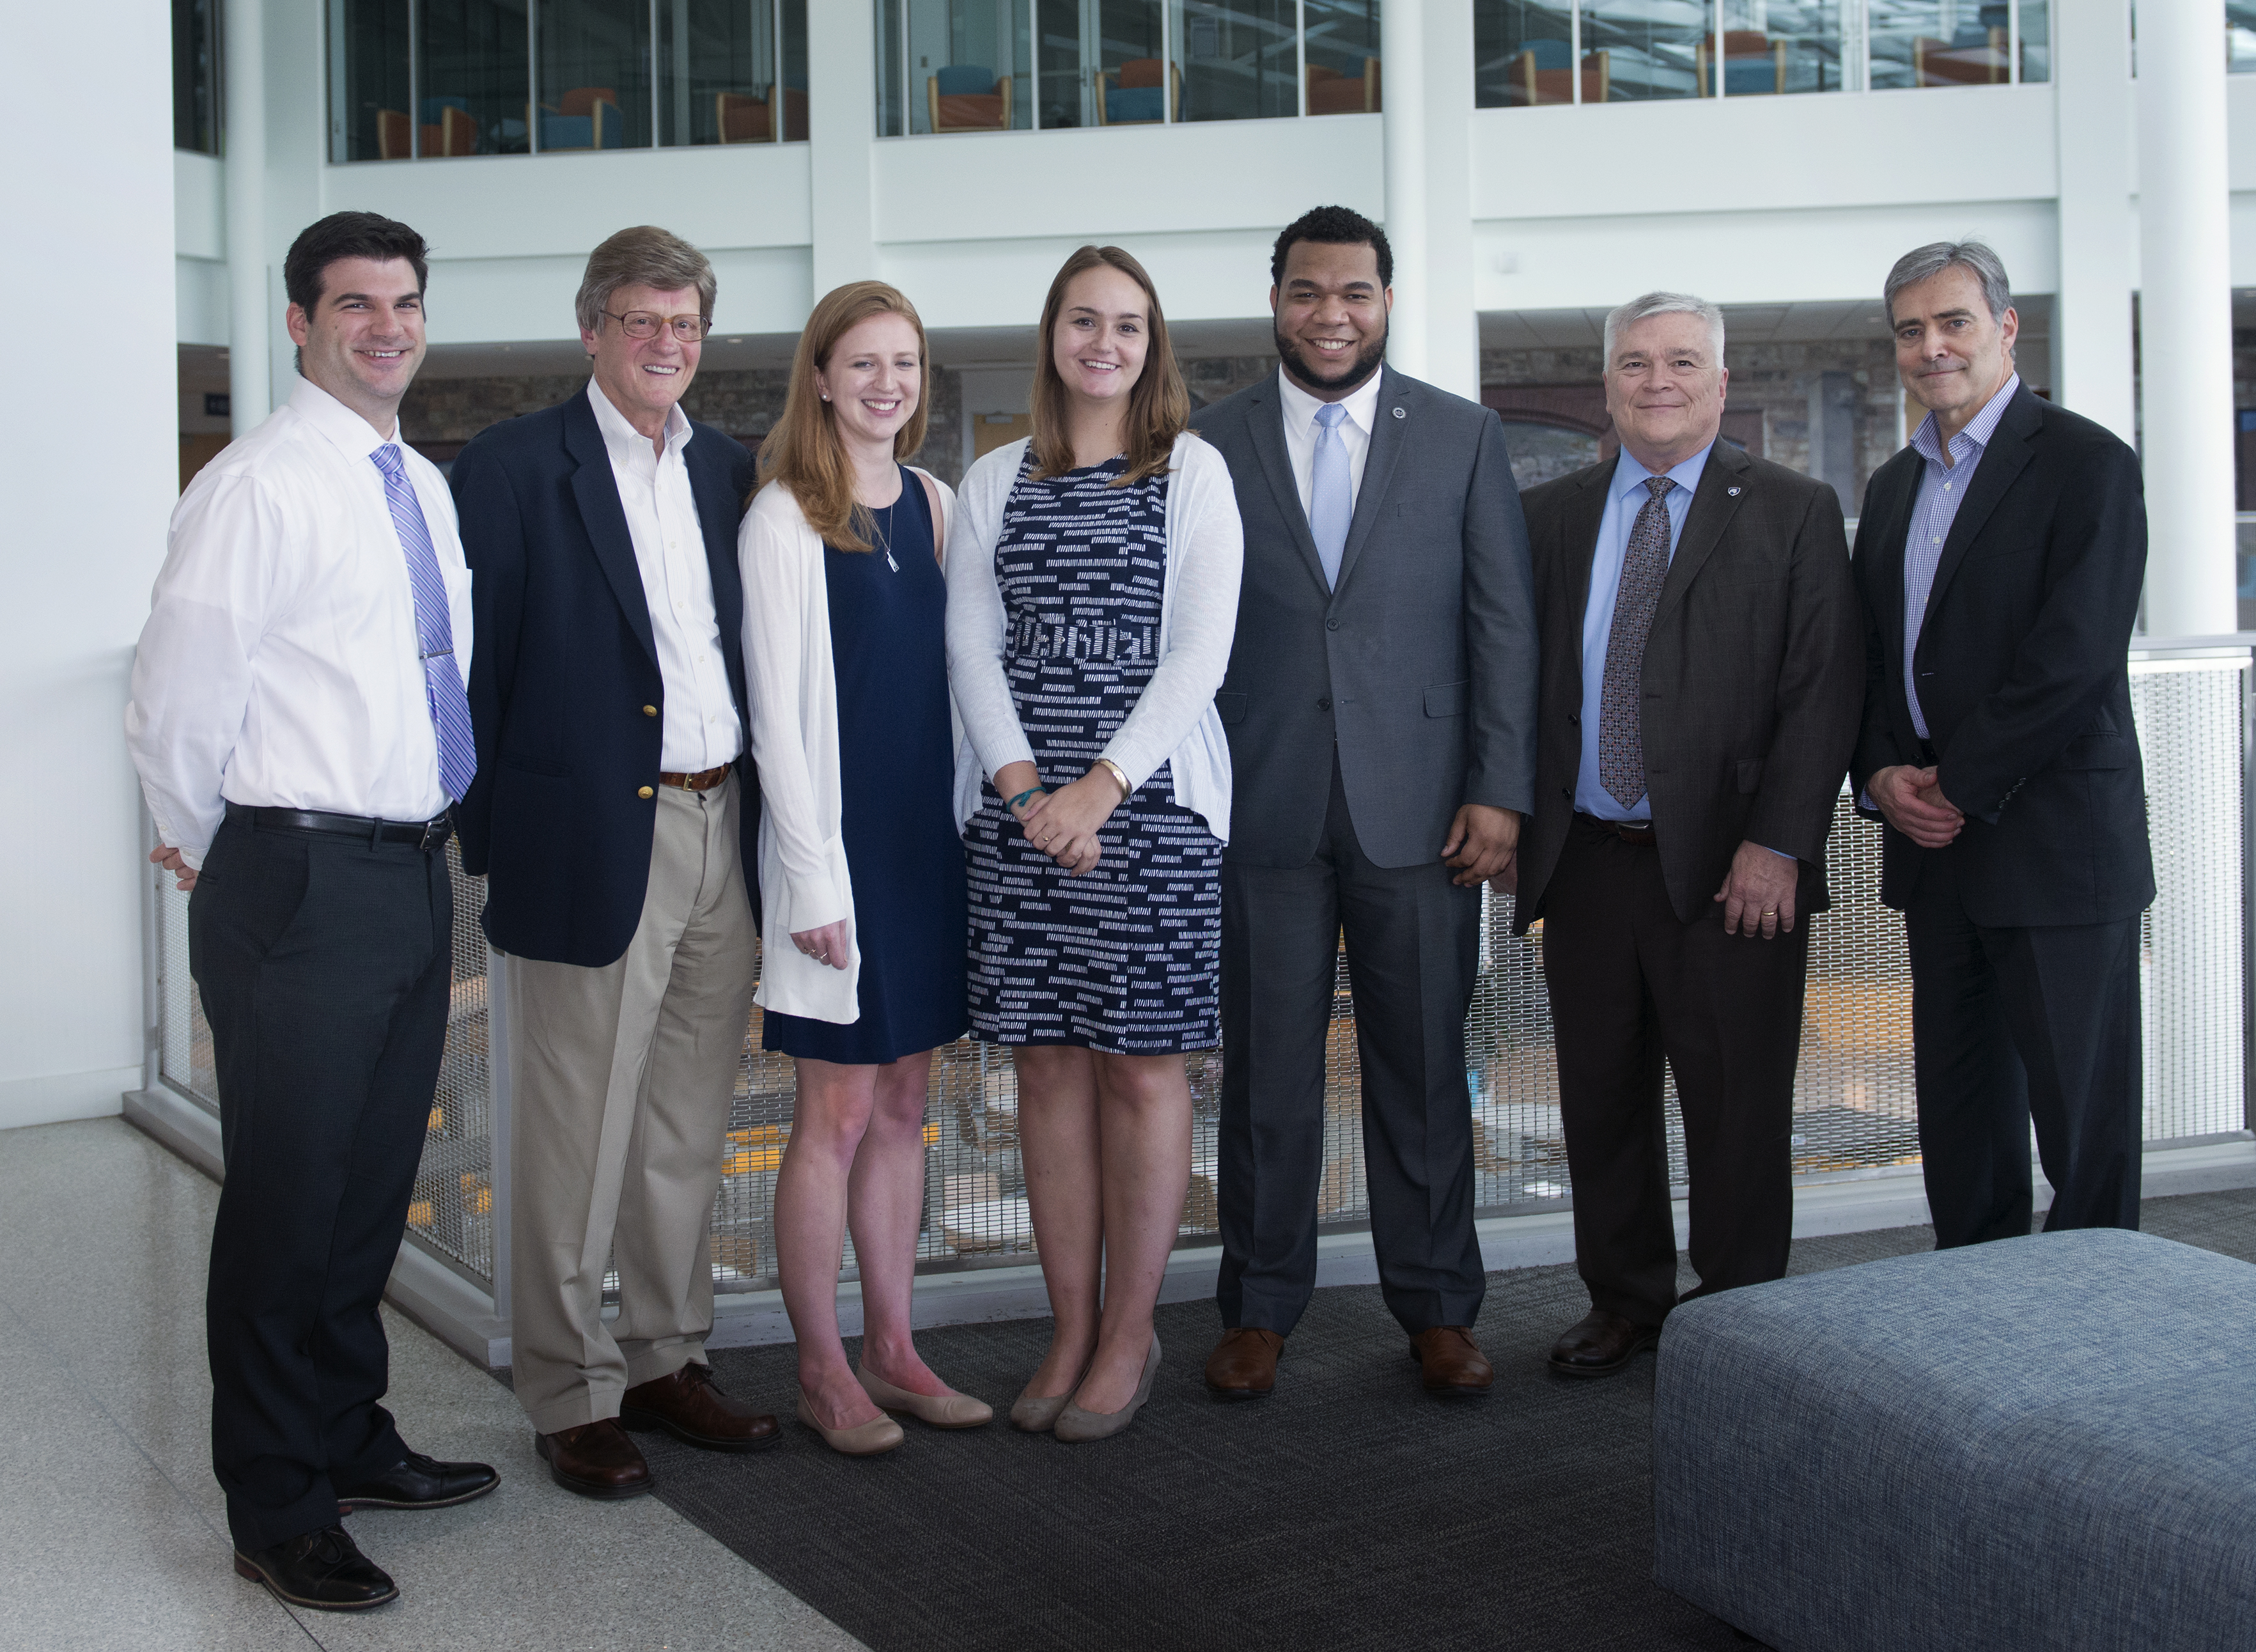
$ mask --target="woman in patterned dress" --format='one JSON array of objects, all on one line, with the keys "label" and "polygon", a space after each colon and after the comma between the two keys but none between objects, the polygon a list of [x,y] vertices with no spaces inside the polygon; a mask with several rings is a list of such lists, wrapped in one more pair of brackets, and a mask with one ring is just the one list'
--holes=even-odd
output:
[{"label": "woman in patterned dress", "polygon": [[[924,1187],[923,1124],[932,1050],[965,1031],[962,862],[952,808],[954,745],[943,639],[946,588],[937,557],[953,497],[942,483],[899,462],[923,443],[929,372],[924,331],[913,306],[892,286],[869,280],[838,288],[817,304],[800,337],[783,416],[760,453],[763,481],[739,531],[751,741],[764,794],[760,842],[763,1043],[795,1058],[795,1114],[776,1193],[776,1251],[783,1296],[799,1342],[800,1419],[841,1452],[869,1455],[901,1443],[894,1409],[943,1428],[979,1426],[992,1415],[985,1403],[951,1390],[920,1359],[911,1337],[911,1291]],[[850,1218],[862,1285],[865,1336],[858,1369],[847,1366],[835,1307],[843,1238]]]},{"label": "woman in patterned dress", "polygon": [[1020,1140],[1035,1238],[1055,1320],[1052,1347],[1011,1413],[1014,1425],[1071,1441],[1100,1438],[1124,1428],[1148,1395],[1160,1356],[1152,1311],[1180,1223],[1189,1174],[1192,1108],[1183,1053],[1217,1045],[1221,863],[1230,806],[1229,752],[1213,702],[1234,633],[1243,540],[1231,482],[1222,457],[1187,429],[1188,400],[1149,276],[1121,249],[1083,247],[1059,272],[1043,308],[1030,437],[984,456],[967,476],[949,544],[948,638],[951,677],[971,752],[960,753],[956,787],[970,880],[970,1006],[975,1035],[1015,1048]]}]

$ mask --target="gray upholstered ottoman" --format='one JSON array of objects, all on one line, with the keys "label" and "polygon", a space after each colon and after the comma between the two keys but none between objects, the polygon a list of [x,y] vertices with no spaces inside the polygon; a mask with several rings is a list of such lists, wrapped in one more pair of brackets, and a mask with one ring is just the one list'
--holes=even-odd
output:
[{"label": "gray upholstered ottoman", "polygon": [[1921,1649],[2252,1648],[2256,1637],[2256,1266],[2148,1236],[2086,1230],[1886,1260],[1697,1299],[1672,1316],[1660,1346],[1654,1426],[1656,1582],[1783,1652]]}]

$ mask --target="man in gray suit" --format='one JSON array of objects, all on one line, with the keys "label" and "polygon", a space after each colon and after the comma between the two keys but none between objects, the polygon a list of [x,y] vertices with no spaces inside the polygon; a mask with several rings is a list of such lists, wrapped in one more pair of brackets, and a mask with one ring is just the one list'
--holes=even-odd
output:
[{"label": "man in gray suit", "polygon": [[1225,1333],[1205,1369],[1209,1388],[1225,1399],[1254,1399],[1273,1391],[1279,1353],[1313,1294],[1325,1117],[1325,1064],[1337,950],[1344,933],[1364,1081],[1364,1132],[1371,1225],[1385,1300],[1412,1339],[1430,1394],[1484,1394],[1491,1371],[1470,1334],[1485,1286],[1473,1223],[1473,1153],[1463,1027],[1477,971],[1481,883],[1509,863],[1533,793],[1537,661],[1526,534],[1499,420],[1493,413],[1385,367],[1392,259],[1384,232],[1359,215],[1332,206],[1308,213],[1275,242],[1271,298],[1280,372],[1193,418],[1229,462],[1245,532],[1244,572],[1233,655],[1217,702],[1231,745],[1235,799],[1224,868],[1222,998],[1224,1063],[1217,1186],[1223,1248],[1217,1297]]}]

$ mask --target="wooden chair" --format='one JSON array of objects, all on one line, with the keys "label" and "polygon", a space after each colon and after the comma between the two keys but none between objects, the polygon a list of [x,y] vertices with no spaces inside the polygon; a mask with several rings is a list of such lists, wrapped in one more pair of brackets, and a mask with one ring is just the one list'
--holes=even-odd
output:
[{"label": "wooden chair", "polygon": [[[1161,60],[1154,57],[1124,61],[1116,70],[1094,70],[1096,119],[1098,125],[1156,124],[1162,120]],[[1180,120],[1180,68],[1171,62],[1166,66],[1166,119]],[[1117,87],[1108,83],[1117,76]]]},{"label": "wooden chair", "polygon": [[609,87],[580,87],[564,92],[554,108],[544,105],[539,111],[540,148],[545,151],[598,150],[624,146],[625,128],[617,91]]},{"label": "wooden chair", "polygon": [[773,88],[767,97],[750,93],[720,93],[716,95],[716,132],[721,144],[775,142],[775,124],[772,109]]},{"label": "wooden chair", "polygon": [[1995,27],[1961,30],[1951,41],[1915,36],[1912,43],[1914,86],[1931,87],[2006,83],[2009,78],[2007,29]]},{"label": "wooden chair", "polygon": [[1336,69],[1312,64],[1307,67],[1307,111],[1310,116],[1354,112],[1377,112],[1381,109],[1380,66],[1378,57],[1365,57],[1361,77],[1350,77]]},{"label": "wooden chair", "polygon": [[[1567,44],[1555,40],[1532,42],[1510,61],[1506,88],[1508,102],[1514,105],[1564,104],[1573,102],[1572,69]],[[1603,49],[1584,53],[1582,63],[1581,101],[1585,103],[1606,102],[1610,94],[1610,53]]]},{"label": "wooden chair", "polygon": [[407,111],[380,108],[377,113],[377,136],[379,159],[388,160],[410,159],[412,154],[412,124]]},{"label": "wooden chair", "polygon": [[998,76],[983,66],[946,66],[927,78],[928,124],[933,133],[1009,130],[1012,124],[1013,81],[1010,75]]},{"label": "wooden chair", "polygon": [[[1761,30],[1724,32],[1722,95],[1732,96],[1782,94],[1787,88],[1787,41],[1773,39]],[[1710,73],[1711,39],[1704,35],[1696,46],[1696,73],[1702,96],[1719,95]]]},{"label": "wooden chair", "polygon": [[427,116],[434,113],[440,117],[435,124],[427,119],[420,127],[420,153],[424,158],[468,156],[479,152],[478,125],[469,111],[466,100],[426,98],[422,112]]}]

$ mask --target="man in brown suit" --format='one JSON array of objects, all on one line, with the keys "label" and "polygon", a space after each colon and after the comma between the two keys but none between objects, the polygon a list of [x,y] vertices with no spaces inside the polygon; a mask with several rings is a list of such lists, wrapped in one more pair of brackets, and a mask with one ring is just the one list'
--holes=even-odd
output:
[{"label": "man in brown suit", "polygon": [[1653,1345],[1678,1296],[1663,1105],[1663,1058],[1677,1077],[1692,1194],[1689,1255],[1703,1293],[1781,1276],[1793,1221],[1789,1133],[1807,959],[1807,914],[1827,906],[1823,848],[1858,723],[1863,690],[1861,636],[1840,507],[1830,487],[1717,441],[1727,384],[1721,311],[1687,294],[1651,293],[1614,311],[1606,322],[1604,386],[1620,455],[1526,494],[1541,646],[1536,812],[1499,886],[1519,893],[1518,925],[1542,920],[1579,1261],[1593,1310],[1555,1345],[1549,1362],[1564,1375],[1607,1376]]}]

